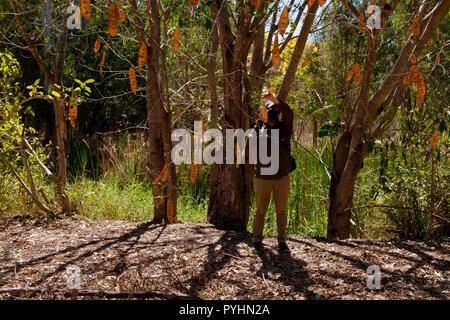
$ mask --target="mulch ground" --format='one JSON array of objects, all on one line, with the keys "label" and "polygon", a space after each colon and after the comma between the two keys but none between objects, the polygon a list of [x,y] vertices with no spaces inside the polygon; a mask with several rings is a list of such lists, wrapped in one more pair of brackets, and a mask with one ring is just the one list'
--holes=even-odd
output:
[{"label": "mulch ground", "polygon": [[[81,218],[70,218],[58,219],[52,224],[28,218],[11,220],[0,224],[0,299],[65,299],[67,288],[67,267],[76,266],[81,269],[81,290],[89,290],[95,294],[85,298],[106,298],[94,292],[159,292],[196,297],[200,299],[450,299],[450,243],[436,244],[416,242],[385,242],[358,240],[335,242],[296,236],[290,237],[288,243],[292,252],[290,256],[278,256],[276,238],[266,238],[267,253],[263,256],[257,256],[251,249],[251,238],[249,234],[217,230],[208,224],[196,225],[187,224],[159,225],[143,224],[120,221],[91,221]],[[367,286],[367,268],[374,264],[381,268],[381,289],[369,290]]]}]

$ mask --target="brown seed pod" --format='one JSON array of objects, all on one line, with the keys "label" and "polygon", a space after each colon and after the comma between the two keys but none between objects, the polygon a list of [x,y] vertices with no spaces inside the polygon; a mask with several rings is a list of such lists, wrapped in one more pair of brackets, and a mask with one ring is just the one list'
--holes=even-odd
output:
[{"label": "brown seed pod", "polygon": [[130,85],[132,91],[136,96],[138,87],[136,77],[136,72],[134,68],[132,67],[131,67],[128,72]]},{"label": "brown seed pod", "polygon": [[94,44],[94,48],[93,50],[95,55],[99,53],[101,45],[101,43],[100,38],[97,38]]},{"label": "brown seed pod", "polygon": [[359,64],[354,64],[352,68],[354,77],[355,85],[358,86],[361,84],[362,78],[361,73],[361,69]]},{"label": "brown seed pod", "polygon": [[173,43],[174,49],[175,51],[179,51],[180,47],[180,30],[178,26],[177,26],[174,32],[173,37]]},{"label": "brown seed pod", "polygon": [[269,122],[268,121],[268,111],[266,107],[265,106],[261,106],[260,109],[260,120],[264,122],[265,123]]},{"label": "brown seed pod", "polygon": [[82,15],[85,20],[90,20],[91,16],[91,5],[90,0],[81,0],[80,3],[80,10]]},{"label": "brown seed pod", "polygon": [[281,35],[284,35],[285,32],[289,23],[289,8],[286,6],[285,6],[282,11],[280,18],[280,20],[278,26],[278,30]]},{"label": "brown seed pod", "polygon": [[431,151],[435,151],[437,148],[437,147],[439,140],[439,133],[436,131],[435,130],[430,140],[430,147]]},{"label": "brown seed pod", "polygon": [[278,42],[278,36],[275,36],[275,39],[272,52],[272,63],[273,67],[277,70],[280,68],[281,64],[281,59],[280,50]]},{"label": "brown seed pod", "polygon": [[139,47],[138,56],[138,70],[141,70],[144,65],[146,64],[148,51],[147,45],[145,42],[141,42]]},{"label": "brown seed pod", "polygon": [[115,2],[111,2],[109,5],[108,10],[108,34],[113,37],[117,35],[118,34],[119,26],[119,12],[118,7]]},{"label": "brown seed pod", "polygon": [[423,106],[425,100],[426,92],[427,91],[425,79],[423,75],[419,70],[418,73],[416,77],[416,85],[417,89],[416,100],[416,106],[420,108]]},{"label": "brown seed pod", "polygon": [[103,52],[100,64],[100,75],[103,76],[103,68],[105,64],[106,60],[106,53],[104,50]]}]

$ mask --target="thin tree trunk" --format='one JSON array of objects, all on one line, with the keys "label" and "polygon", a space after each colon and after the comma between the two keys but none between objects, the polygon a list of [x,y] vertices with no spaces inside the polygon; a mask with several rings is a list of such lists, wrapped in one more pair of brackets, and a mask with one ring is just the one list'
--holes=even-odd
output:
[{"label": "thin tree trunk", "polygon": [[[161,18],[156,0],[148,0],[148,6],[151,23],[151,32],[147,41],[143,22],[138,13],[136,0],[128,0],[131,6],[134,22],[139,40],[148,44],[146,95],[147,113],[147,121],[149,130],[148,137],[148,156],[147,161],[151,179],[154,180],[161,176],[165,164],[169,165],[169,173],[167,181],[152,185],[152,191],[154,214],[153,223],[160,223],[167,220],[167,204],[170,199],[174,207],[174,214],[176,217],[176,187],[177,183],[175,167],[171,160],[171,152],[172,148],[171,135],[171,112],[167,94],[167,70],[165,64],[165,48],[161,48]],[[162,36],[167,37],[166,33]]]},{"label": "thin tree trunk", "polygon": [[61,206],[62,212],[71,212],[71,207],[70,200],[67,194],[66,186],[67,184],[67,153],[66,153],[68,145],[67,136],[67,130],[65,114],[65,104],[64,100],[55,98],[54,103],[55,120],[56,140],[56,146],[57,173],[56,177],[59,202]]}]

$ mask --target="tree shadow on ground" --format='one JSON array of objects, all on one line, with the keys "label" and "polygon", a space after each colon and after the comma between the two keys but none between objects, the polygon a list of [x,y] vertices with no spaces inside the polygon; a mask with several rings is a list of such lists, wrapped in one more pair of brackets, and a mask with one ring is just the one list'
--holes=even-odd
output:
[{"label": "tree shadow on ground", "polygon": [[[20,269],[47,262],[58,256],[68,255],[69,254],[90,246],[97,246],[84,252],[65,262],[53,271],[46,274],[39,280],[30,285],[35,286],[39,285],[49,278],[61,272],[64,272],[68,266],[76,264],[77,261],[107,249],[117,244],[130,241],[130,239],[134,239],[128,245],[126,252],[139,242],[140,237],[145,233],[151,230],[161,227],[161,230],[154,242],[160,237],[165,228],[165,225],[157,225],[150,223],[142,223],[135,228],[117,237],[106,239],[101,239],[89,241],[76,246],[72,246],[22,263],[18,265],[6,268],[0,271],[0,278],[6,278],[5,276],[9,273],[14,272],[18,272]],[[99,246],[95,245],[102,244]]]},{"label": "tree shadow on ground", "polygon": [[[240,233],[229,231],[225,231],[225,233],[215,242],[208,246],[208,255],[201,271],[189,281],[190,293],[197,295],[209,285],[207,284],[218,275],[219,271],[223,269],[231,262],[233,258],[238,259],[242,258],[237,247],[241,244],[245,244],[248,246],[249,254],[253,254],[251,235],[248,233]],[[262,262],[261,268],[255,272],[257,276],[264,279],[269,274],[277,274],[281,275],[274,281],[279,281],[285,286],[291,287],[293,292],[302,294],[308,299],[318,299],[322,297],[309,290],[311,280],[305,268],[304,262],[289,255],[277,255],[266,249],[266,255],[258,255]],[[244,291],[246,290],[245,286],[241,283],[234,283]]]}]

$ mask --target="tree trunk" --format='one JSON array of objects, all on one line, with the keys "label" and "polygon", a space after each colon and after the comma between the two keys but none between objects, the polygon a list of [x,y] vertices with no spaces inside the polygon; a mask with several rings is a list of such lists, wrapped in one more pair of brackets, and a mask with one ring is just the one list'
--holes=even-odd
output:
[{"label": "tree trunk", "polygon": [[[167,70],[165,64],[165,48],[161,49],[161,18],[157,2],[156,0],[150,0],[151,16],[151,42],[157,45],[149,47],[147,82],[147,97],[149,134],[150,160],[150,167],[152,179],[161,174],[165,165],[169,165],[169,170],[167,181],[163,182],[159,185],[153,185],[154,213],[153,223],[159,223],[163,221],[169,221],[167,214],[167,205],[170,200],[173,206],[174,222],[176,219],[176,170],[171,158],[172,145],[171,136],[171,112],[169,102],[167,96]],[[167,37],[165,29],[163,36]]]},{"label": "tree trunk", "polygon": [[364,154],[364,144],[358,145],[356,149],[352,153],[350,148],[352,137],[352,133],[346,130],[340,138],[337,146],[333,153],[333,169],[329,191],[329,199],[328,222],[327,237],[332,240],[341,239],[346,239],[350,237],[352,209],[353,195],[358,174],[363,164]]},{"label": "tree trunk", "polygon": [[[252,181],[252,165],[240,165],[238,168],[234,165],[225,165],[218,165],[214,168],[211,179],[212,184],[211,188],[208,211],[208,221],[220,229],[245,231],[247,227],[251,197]],[[249,126],[249,104],[244,102],[242,98],[244,96],[243,79],[244,71],[240,62],[236,63],[232,61],[232,54],[225,48],[224,57],[224,94],[225,110],[224,129],[234,129],[241,128],[245,131]]]},{"label": "tree trunk", "polygon": [[56,144],[55,148],[56,152],[57,168],[57,186],[59,201],[61,208],[62,212],[71,212],[71,207],[70,200],[67,194],[66,186],[67,184],[67,153],[68,147],[67,134],[67,130],[65,112],[65,103],[63,99],[56,99],[55,97],[54,104],[55,120],[56,140]]}]

